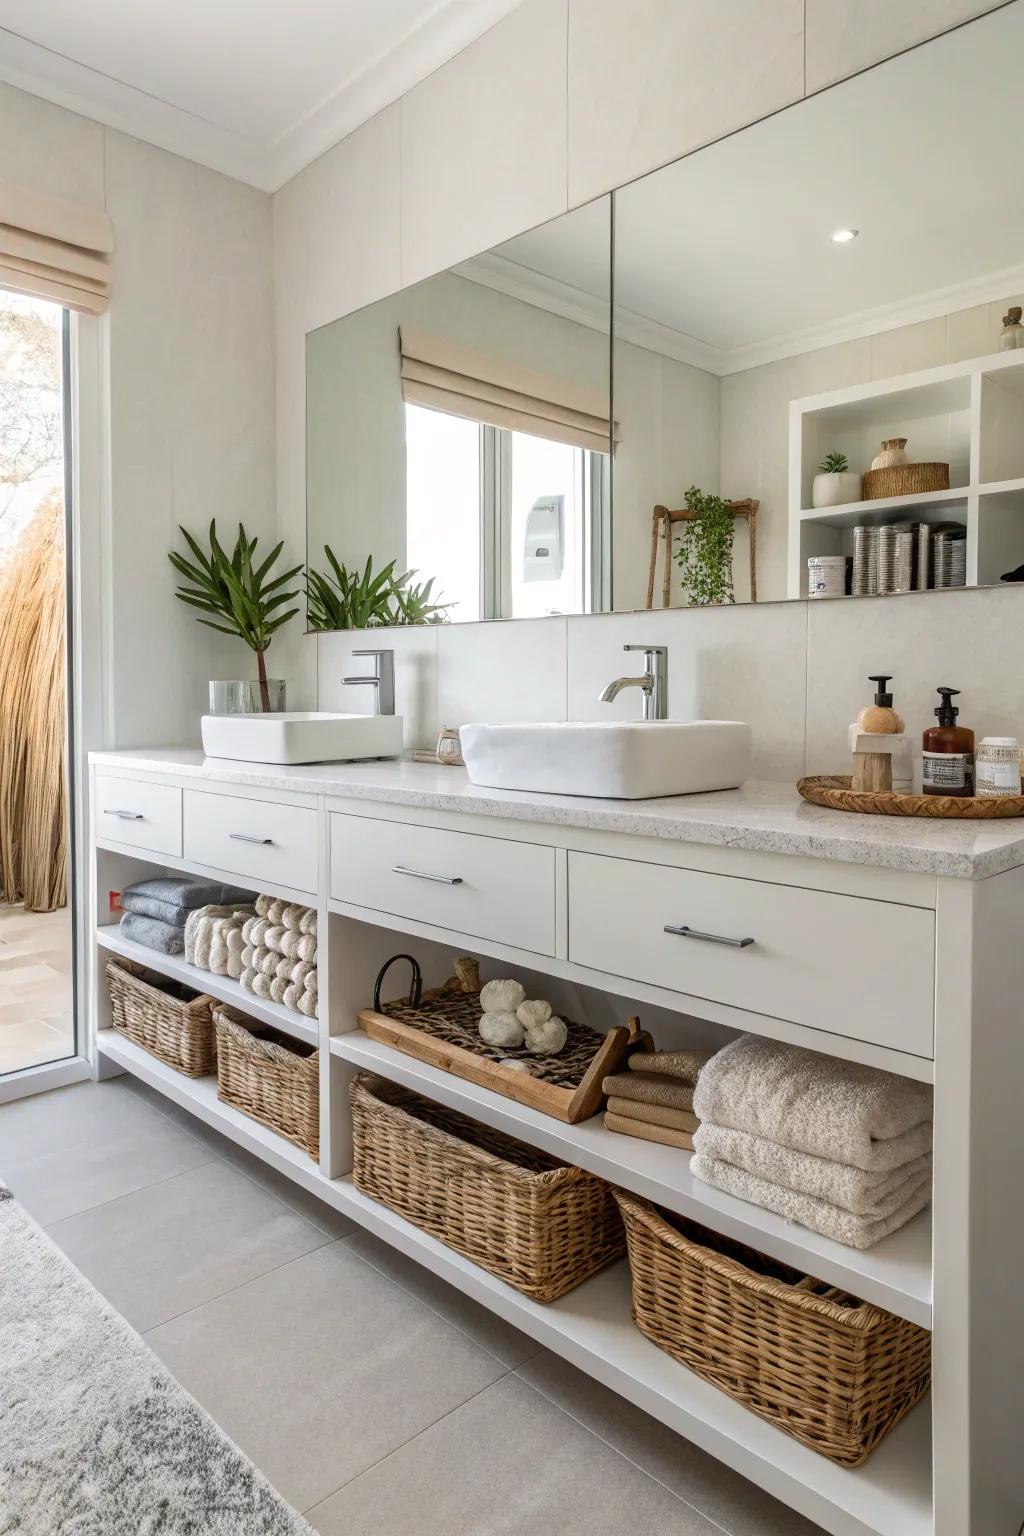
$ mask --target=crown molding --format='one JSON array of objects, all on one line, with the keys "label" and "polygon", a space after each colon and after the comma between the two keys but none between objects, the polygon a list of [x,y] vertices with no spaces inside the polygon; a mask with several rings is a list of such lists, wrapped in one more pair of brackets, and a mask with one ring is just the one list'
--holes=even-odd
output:
[{"label": "crown molding", "polygon": [[272,141],[238,133],[77,62],[0,27],[0,81],[272,194],[327,150],[444,65],[514,9],[522,0],[439,0],[420,22],[387,49],[345,79],[338,88]]}]

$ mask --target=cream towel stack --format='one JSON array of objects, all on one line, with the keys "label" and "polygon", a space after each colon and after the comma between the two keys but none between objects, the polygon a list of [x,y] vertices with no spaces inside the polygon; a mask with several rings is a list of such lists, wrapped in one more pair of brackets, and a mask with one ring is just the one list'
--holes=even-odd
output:
[{"label": "cream towel stack", "polygon": [[906,1223],[929,1203],[931,1197],[932,1092],[929,1086],[867,1067],[754,1036],[744,1036],[721,1051],[701,1074],[694,1098],[694,1112],[701,1118],[691,1168],[695,1177],[851,1247],[865,1249]]},{"label": "cream towel stack", "polygon": [[186,961],[212,973],[240,980],[243,969],[243,926],[248,919],[256,914],[253,906],[246,907],[209,905],[197,909],[188,916],[184,932],[184,957]]},{"label": "cream towel stack", "polygon": [[700,1072],[712,1053],[705,1051],[636,1051],[628,1058],[628,1070],[605,1078],[602,1085],[608,1101],[603,1125],[611,1131],[689,1150],[693,1149],[693,1136],[699,1125],[694,1109],[694,1090]]},{"label": "cream towel stack", "polygon": [[241,984],[255,995],[283,1005],[308,1017],[316,1018],[318,1006],[316,910],[294,903],[290,903],[261,894],[257,897],[255,913],[242,926]]}]

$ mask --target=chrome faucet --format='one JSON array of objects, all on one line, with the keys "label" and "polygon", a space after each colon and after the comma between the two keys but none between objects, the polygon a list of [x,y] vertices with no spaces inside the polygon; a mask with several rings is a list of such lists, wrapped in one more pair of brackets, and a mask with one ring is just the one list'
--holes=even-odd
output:
[{"label": "chrome faucet", "polygon": [[599,696],[600,702],[611,703],[623,689],[634,687],[641,689],[643,696],[643,720],[648,721],[660,721],[668,719],[668,672],[667,647],[626,644],[623,648],[625,652],[642,651],[644,656],[644,673],[639,676],[617,678],[607,685]]},{"label": "chrome faucet", "polygon": [[352,656],[369,656],[375,658],[375,669],[372,675],[344,677],[341,681],[346,685],[371,686],[374,690],[374,715],[395,715],[395,689],[394,652],[390,649],[363,649],[353,651]]}]

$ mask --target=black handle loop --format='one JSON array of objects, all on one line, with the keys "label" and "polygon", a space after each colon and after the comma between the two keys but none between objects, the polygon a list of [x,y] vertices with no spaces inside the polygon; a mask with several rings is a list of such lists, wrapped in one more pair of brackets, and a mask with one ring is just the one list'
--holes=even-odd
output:
[{"label": "black handle loop", "polygon": [[403,960],[410,962],[411,972],[410,1005],[418,1008],[422,994],[422,975],[420,967],[415,958],[408,954],[397,954],[389,959],[382,967],[376,979],[373,997],[373,1008],[375,1012],[381,1012],[381,988],[388,971],[396,963]]}]

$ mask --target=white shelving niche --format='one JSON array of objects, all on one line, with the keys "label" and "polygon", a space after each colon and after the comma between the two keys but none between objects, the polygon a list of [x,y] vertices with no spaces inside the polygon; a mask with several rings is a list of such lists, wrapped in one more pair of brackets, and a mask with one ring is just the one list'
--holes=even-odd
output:
[{"label": "white shelving niche", "polygon": [[[932,524],[962,522],[966,527],[966,586],[992,585],[1024,562],[1024,352],[1008,352],[793,400],[790,405],[788,597],[808,596],[807,561],[813,555],[852,554],[852,528],[907,520]],[[949,462],[949,490],[851,503],[817,510],[811,506],[812,481],[822,458],[830,451],[845,451],[853,471],[867,471],[882,439],[905,435],[911,460]]]}]

